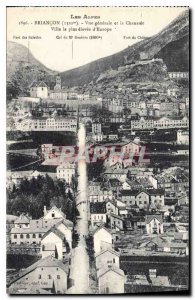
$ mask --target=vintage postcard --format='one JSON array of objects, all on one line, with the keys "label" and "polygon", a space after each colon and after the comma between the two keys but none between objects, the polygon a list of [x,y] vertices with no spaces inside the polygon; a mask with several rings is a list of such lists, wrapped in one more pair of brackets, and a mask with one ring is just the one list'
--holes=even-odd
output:
[{"label": "vintage postcard", "polygon": [[190,290],[189,253],[190,249],[189,232],[190,223],[189,214],[190,203],[189,190],[189,79],[189,7],[7,7],[7,123],[6,127],[7,175],[6,179],[7,193],[6,239],[7,259],[7,294],[71,294],[78,295],[158,293],[187,294]]}]

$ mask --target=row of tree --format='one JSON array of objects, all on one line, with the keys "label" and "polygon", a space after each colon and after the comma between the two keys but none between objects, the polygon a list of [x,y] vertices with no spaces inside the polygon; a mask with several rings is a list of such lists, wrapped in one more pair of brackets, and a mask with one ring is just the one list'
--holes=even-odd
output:
[{"label": "row of tree", "polygon": [[[74,195],[70,192],[71,190],[68,186],[65,181],[61,180],[53,180],[50,176],[46,175],[47,176],[38,176],[37,178],[27,179],[23,179],[20,184],[16,189],[15,185],[12,190],[7,190],[7,214],[19,215],[22,213],[29,214],[34,220],[43,216],[43,209],[45,205],[48,208],[54,205],[61,209],[66,215],[67,219],[75,222],[78,212],[76,208],[76,204]],[[74,181],[74,188],[76,188],[76,184]]]}]

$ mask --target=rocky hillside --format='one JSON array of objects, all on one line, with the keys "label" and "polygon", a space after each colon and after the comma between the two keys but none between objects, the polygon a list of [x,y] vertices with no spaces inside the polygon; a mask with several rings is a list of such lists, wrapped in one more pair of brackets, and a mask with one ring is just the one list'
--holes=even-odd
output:
[{"label": "rocky hillside", "polygon": [[15,73],[17,69],[22,68],[29,67],[33,66],[36,70],[39,70],[48,74],[53,74],[53,72],[36,59],[35,58],[29,50],[28,52],[28,48],[22,45],[15,42],[8,41],[7,44],[7,75],[8,79]]},{"label": "rocky hillside", "polygon": [[156,57],[162,58],[168,68],[168,71],[189,71],[189,35],[185,35],[185,36],[175,41],[169,43],[158,52],[155,56]]},{"label": "rocky hillside", "polygon": [[177,70],[188,71],[188,64],[189,56],[186,50],[189,46],[189,12],[185,11],[165,28],[162,31],[148,39],[146,39],[127,48],[122,51],[115,54],[95,61],[80,67],[61,73],[62,81],[64,85],[68,85],[70,86],[87,84],[92,81],[95,82],[102,74],[111,69],[116,70],[120,67],[142,58],[156,58],[154,57],[162,58],[166,64],[168,72]]},{"label": "rocky hillside", "polygon": [[29,85],[35,80],[43,79],[49,84],[55,80],[54,76],[56,73],[46,67],[36,59],[26,47],[20,44],[13,42],[8,41],[7,44],[7,83],[8,93],[12,93],[12,96],[16,96],[20,93],[25,95],[28,91]]},{"label": "rocky hillside", "polygon": [[105,71],[107,72],[101,74],[96,81],[97,84],[102,83],[107,84],[107,85],[113,82],[115,83],[115,85],[122,82],[123,84],[127,83],[138,82],[136,83],[149,81],[156,82],[163,81],[167,76],[167,70],[166,66],[163,61],[164,60],[159,59],[155,59],[147,62],[138,61],[138,62],[121,67],[118,68],[118,70],[113,70]]}]

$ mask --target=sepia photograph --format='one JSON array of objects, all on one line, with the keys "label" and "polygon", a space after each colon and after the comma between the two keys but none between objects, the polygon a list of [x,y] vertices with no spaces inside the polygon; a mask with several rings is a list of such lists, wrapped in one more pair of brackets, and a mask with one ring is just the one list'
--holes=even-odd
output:
[{"label": "sepia photograph", "polygon": [[8,295],[148,295],[153,294],[186,295],[190,294],[190,128],[190,73],[189,69],[190,11],[188,6],[102,7],[33,7],[7,6],[6,12],[6,184],[6,290]]}]

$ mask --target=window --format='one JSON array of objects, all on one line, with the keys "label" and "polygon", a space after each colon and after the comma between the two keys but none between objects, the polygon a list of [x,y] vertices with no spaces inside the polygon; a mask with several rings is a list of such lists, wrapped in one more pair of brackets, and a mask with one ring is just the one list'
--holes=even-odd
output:
[{"label": "window", "polygon": [[41,279],[41,275],[39,273],[38,278],[39,279]]},{"label": "window", "polygon": [[115,263],[115,258],[113,258],[113,263]]},{"label": "window", "polygon": [[55,213],[52,213],[52,217],[54,218],[55,217]]},{"label": "window", "polygon": [[20,238],[23,239],[23,234],[20,234]]},{"label": "window", "polygon": [[48,279],[52,279],[52,276],[50,275],[48,275]]},{"label": "window", "polygon": [[33,234],[33,238],[36,238],[36,234]]},{"label": "window", "polygon": [[43,237],[41,236],[43,235],[39,233],[39,238]]},{"label": "window", "polygon": [[30,235],[28,234],[26,234],[26,238],[29,239],[30,237]]},{"label": "window", "polygon": [[14,234],[14,239],[17,239],[17,234]]},{"label": "window", "polygon": [[60,279],[60,275],[57,275],[57,279]]}]

